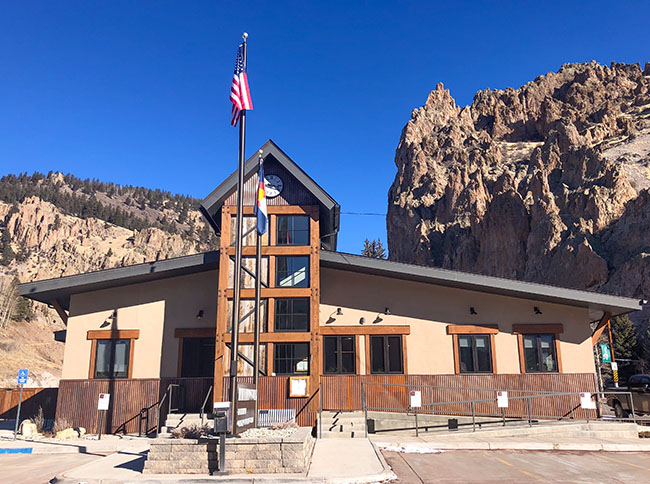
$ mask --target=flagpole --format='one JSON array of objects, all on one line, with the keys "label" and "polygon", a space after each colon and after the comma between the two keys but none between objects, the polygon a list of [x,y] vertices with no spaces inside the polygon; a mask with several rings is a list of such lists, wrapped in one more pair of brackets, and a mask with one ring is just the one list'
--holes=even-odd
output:
[{"label": "flagpole", "polygon": [[[232,411],[232,425],[231,432],[232,436],[237,436],[237,369],[240,311],[241,268],[242,260],[243,209],[244,162],[246,123],[246,110],[242,109],[240,114],[239,127],[239,148],[238,171],[237,206],[235,252],[234,283],[234,293],[232,317],[232,324],[231,355],[229,378],[230,378],[230,399]],[[247,60],[247,45],[246,40],[249,34],[243,33],[243,61],[245,67]]]},{"label": "flagpole", "polygon": [[[254,427],[258,427],[258,408],[259,394],[258,387],[259,383],[260,347],[261,317],[260,299],[261,287],[261,246],[262,236],[258,229],[256,232],[256,266],[255,289],[255,295],[254,344],[254,388],[256,393],[254,415]],[[259,156],[258,174],[260,172],[259,168],[263,164],[262,151],[260,149]],[[264,183],[264,180],[258,180],[258,188],[260,183]],[[256,189],[256,194],[259,192]],[[268,312],[268,304],[267,309]]]}]

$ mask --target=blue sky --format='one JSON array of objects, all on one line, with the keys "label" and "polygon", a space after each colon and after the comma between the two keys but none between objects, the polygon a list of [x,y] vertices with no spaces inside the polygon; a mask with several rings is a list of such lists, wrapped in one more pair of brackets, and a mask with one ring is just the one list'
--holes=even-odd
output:
[{"label": "blue sky", "polygon": [[[249,73],[254,110],[248,115],[247,157],[270,137],[342,205],[342,211],[386,213],[388,190],[395,175],[394,154],[401,131],[414,108],[422,105],[437,82],[443,82],[461,106],[469,103],[478,89],[516,87],[566,63],[596,60],[602,63],[650,61],[650,10],[645,2],[432,2],[424,2],[186,1],[0,1],[0,174],[57,170],[78,176],[157,188],[203,198],[237,166],[237,130],[229,126],[230,106],[228,96],[236,49],[243,31],[249,32]],[[385,239],[385,217],[343,214],[338,250],[358,253],[365,237]]]}]

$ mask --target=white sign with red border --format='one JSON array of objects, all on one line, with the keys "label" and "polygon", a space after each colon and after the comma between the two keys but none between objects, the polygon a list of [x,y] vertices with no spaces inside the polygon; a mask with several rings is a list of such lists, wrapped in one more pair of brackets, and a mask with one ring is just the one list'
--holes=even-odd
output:
[{"label": "white sign with red border", "polygon": [[99,394],[98,403],[98,410],[108,410],[109,406],[110,398],[110,394],[102,393]]},{"label": "white sign with red border", "polygon": [[580,395],[580,400],[581,408],[586,409],[595,409],[596,407],[595,401],[592,398],[592,394],[589,392],[581,392]]},{"label": "white sign with red border", "polygon": [[411,391],[410,394],[410,405],[412,408],[421,407],[422,405],[421,395],[421,391]]},{"label": "white sign with red border", "polygon": [[497,404],[498,408],[508,408],[509,404],[508,399],[508,392],[506,391],[497,391]]}]

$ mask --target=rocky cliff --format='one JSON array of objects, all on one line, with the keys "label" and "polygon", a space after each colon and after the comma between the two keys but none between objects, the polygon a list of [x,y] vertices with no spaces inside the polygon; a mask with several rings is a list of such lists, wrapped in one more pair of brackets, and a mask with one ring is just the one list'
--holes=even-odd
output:
[{"label": "rocky cliff", "polygon": [[478,91],[470,106],[459,107],[441,83],[430,93],[424,106],[414,110],[402,133],[395,157],[397,173],[389,192],[387,223],[389,259],[637,297],[650,296],[650,66],[614,64],[608,67],[593,63],[564,65],[558,72],[546,74],[517,89]]},{"label": "rocky cliff", "polygon": [[[21,282],[45,279],[176,257],[213,249],[218,244],[196,207],[197,200],[152,190],[84,181],[56,173],[46,176],[37,174],[3,177],[0,182],[0,293],[0,317],[4,314],[3,310],[16,294],[6,294],[13,286],[9,283],[16,278]],[[57,386],[63,358],[63,344],[53,341],[53,331],[64,328],[57,314],[42,304],[31,303],[33,312],[26,321],[24,317],[5,318],[0,325],[0,386],[14,386],[18,368],[29,367],[31,380],[27,386]]]}]

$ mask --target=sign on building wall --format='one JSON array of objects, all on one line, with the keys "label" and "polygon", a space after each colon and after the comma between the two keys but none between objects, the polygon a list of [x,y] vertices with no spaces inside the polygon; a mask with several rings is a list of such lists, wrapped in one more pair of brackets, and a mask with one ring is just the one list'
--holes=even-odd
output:
[{"label": "sign on building wall", "polygon": [[611,363],[611,352],[609,344],[602,344],[600,345],[601,349],[601,356],[602,360],[600,360],[604,363]]}]

